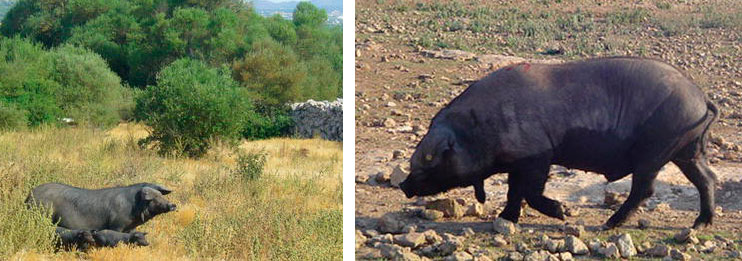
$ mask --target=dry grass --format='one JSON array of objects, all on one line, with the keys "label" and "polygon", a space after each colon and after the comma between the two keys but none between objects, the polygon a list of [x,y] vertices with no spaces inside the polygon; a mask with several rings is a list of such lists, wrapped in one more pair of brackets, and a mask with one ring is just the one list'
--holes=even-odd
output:
[{"label": "dry grass", "polygon": [[[139,148],[135,141],[147,135],[146,129],[139,125],[123,124],[109,131],[80,128],[44,128],[25,131],[0,133],[0,203],[0,259],[22,260],[87,258],[95,260],[192,259],[332,260],[341,258],[342,180],[342,147],[340,143],[317,140],[275,139],[242,143],[237,149],[224,145],[215,146],[203,159],[161,158],[152,151]],[[71,252],[53,252],[53,228],[47,218],[37,212],[27,210],[22,202],[32,187],[45,182],[60,182],[87,188],[98,188],[142,182],[154,182],[163,184],[176,190],[166,198],[180,206],[178,211],[159,216],[137,229],[149,233],[150,246],[106,248],[92,250],[87,253]],[[262,175],[257,179],[245,179],[238,171],[238,154],[265,153],[267,158]],[[13,236],[19,229],[23,231],[24,237]]]}]

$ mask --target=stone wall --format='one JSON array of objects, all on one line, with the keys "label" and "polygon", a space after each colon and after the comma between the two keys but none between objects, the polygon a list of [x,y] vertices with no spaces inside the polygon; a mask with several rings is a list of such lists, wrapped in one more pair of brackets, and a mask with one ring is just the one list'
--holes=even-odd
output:
[{"label": "stone wall", "polygon": [[317,136],[327,140],[342,141],[342,99],[339,98],[335,101],[315,101],[310,99],[306,102],[300,103],[295,103],[291,105],[292,111],[291,115],[295,124],[293,131],[294,134],[300,137],[311,138]]}]

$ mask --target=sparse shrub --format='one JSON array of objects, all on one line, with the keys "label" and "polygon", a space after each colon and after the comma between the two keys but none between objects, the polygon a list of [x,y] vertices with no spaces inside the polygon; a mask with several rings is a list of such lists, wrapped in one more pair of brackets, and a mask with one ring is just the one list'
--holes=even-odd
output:
[{"label": "sparse shrub", "polygon": [[211,142],[217,139],[221,140],[230,141],[237,139],[251,111],[251,104],[242,91],[230,77],[228,72],[222,71],[209,67],[202,62],[189,59],[181,59],[166,67],[158,76],[158,86],[150,86],[137,99],[135,111],[135,119],[143,122],[152,128],[152,134],[141,142],[145,144],[154,143],[159,149],[160,154],[186,155],[194,157],[202,156],[211,147]]},{"label": "sparse shrub", "polygon": [[636,8],[634,9],[625,9],[611,13],[608,15],[607,19],[610,23],[615,24],[637,24],[642,22],[649,16],[649,12],[645,9],[641,8]]},{"label": "sparse shrub", "polygon": [[15,200],[21,193],[11,191],[0,193],[0,199],[3,203],[0,209],[0,216],[3,220],[0,223],[0,235],[2,235],[2,241],[0,241],[0,257],[7,257],[19,251],[26,249],[33,249],[36,251],[49,253],[53,251],[54,244],[58,239],[54,231],[55,224],[52,224],[50,212],[35,207],[29,208],[21,201]]},{"label": "sparse shrub", "polygon": [[0,102],[0,131],[16,129],[22,128],[28,125],[27,115],[27,111],[19,109],[14,105]]},{"label": "sparse shrub", "polygon": [[235,171],[239,176],[242,180],[247,181],[257,180],[262,176],[266,159],[267,154],[263,151],[244,152],[240,151],[238,154],[237,163],[237,167]]}]

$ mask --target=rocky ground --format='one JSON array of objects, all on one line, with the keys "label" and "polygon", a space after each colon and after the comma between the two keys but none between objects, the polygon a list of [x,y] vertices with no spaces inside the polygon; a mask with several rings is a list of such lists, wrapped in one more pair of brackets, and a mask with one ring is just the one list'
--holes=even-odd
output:
[{"label": "rocky ground", "polygon": [[[367,0],[356,3],[356,259],[555,260],[613,258],[690,260],[695,259],[740,259],[742,254],[742,110],[742,7],[732,1],[633,1],[626,3],[582,0],[568,1],[462,1],[457,2]],[[709,159],[720,181],[716,194],[718,208],[714,226],[697,231],[686,230],[698,214],[698,193],[673,164],[667,165],[660,174],[655,195],[622,227],[609,231],[598,230],[620,203],[630,189],[630,177],[608,184],[601,175],[554,166],[545,194],[568,205],[571,210],[566,222],[546,217],[531,208],[524,209],[519,226],[495,218],[504,205],[507,186],[505,175],[495,175],[486,181],[487,203],[482,205],[475,202],[472,188],[456,189],[434,197],[407,199],[395,185],[406,176],[406,163],[426,129],[432,116],[473,81],[503,66],[523,61],[538,62],[557,62],[606,55],[628,55],[652,57],[667,61],[687,73],[719,106],[722,115],[712,131]]]}]

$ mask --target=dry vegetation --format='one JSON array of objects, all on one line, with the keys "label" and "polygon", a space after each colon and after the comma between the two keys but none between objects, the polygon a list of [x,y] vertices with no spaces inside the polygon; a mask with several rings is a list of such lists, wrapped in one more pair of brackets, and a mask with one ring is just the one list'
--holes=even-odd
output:
[{"label": "dry vegetation", "polygon": [[[341,191],[342,148],[340,143],[321,140],[274,139],[242,143],[237,149],[224,145],[217,146],[200,160],[159,157],[153,151],[139,148],[136,141],[148,134],[141,125],[123,124],[109,131],[81,128],[42,128],[34,130],[0,133],[0,210],[0,259],[25,260],[87,258],[95,260],[158,260],[191,259],[336,260],[342,257],[341,243],[342,195]],[[149,233],[148,238],[152,244],[147,247],[100,248],[87,252],[55,252],[53,248],[54,235],[52,223],[41,214],[25,208],[23,201],[32,187],[45,182],[60,182],[87,188],[99,188],[142,182],[157,182],[172,188],[175,192],[165,197],[178,206],[178,211],[161,215],[136,229]],[[265,155],[264,171],[260,172],[261,155]]]}]

